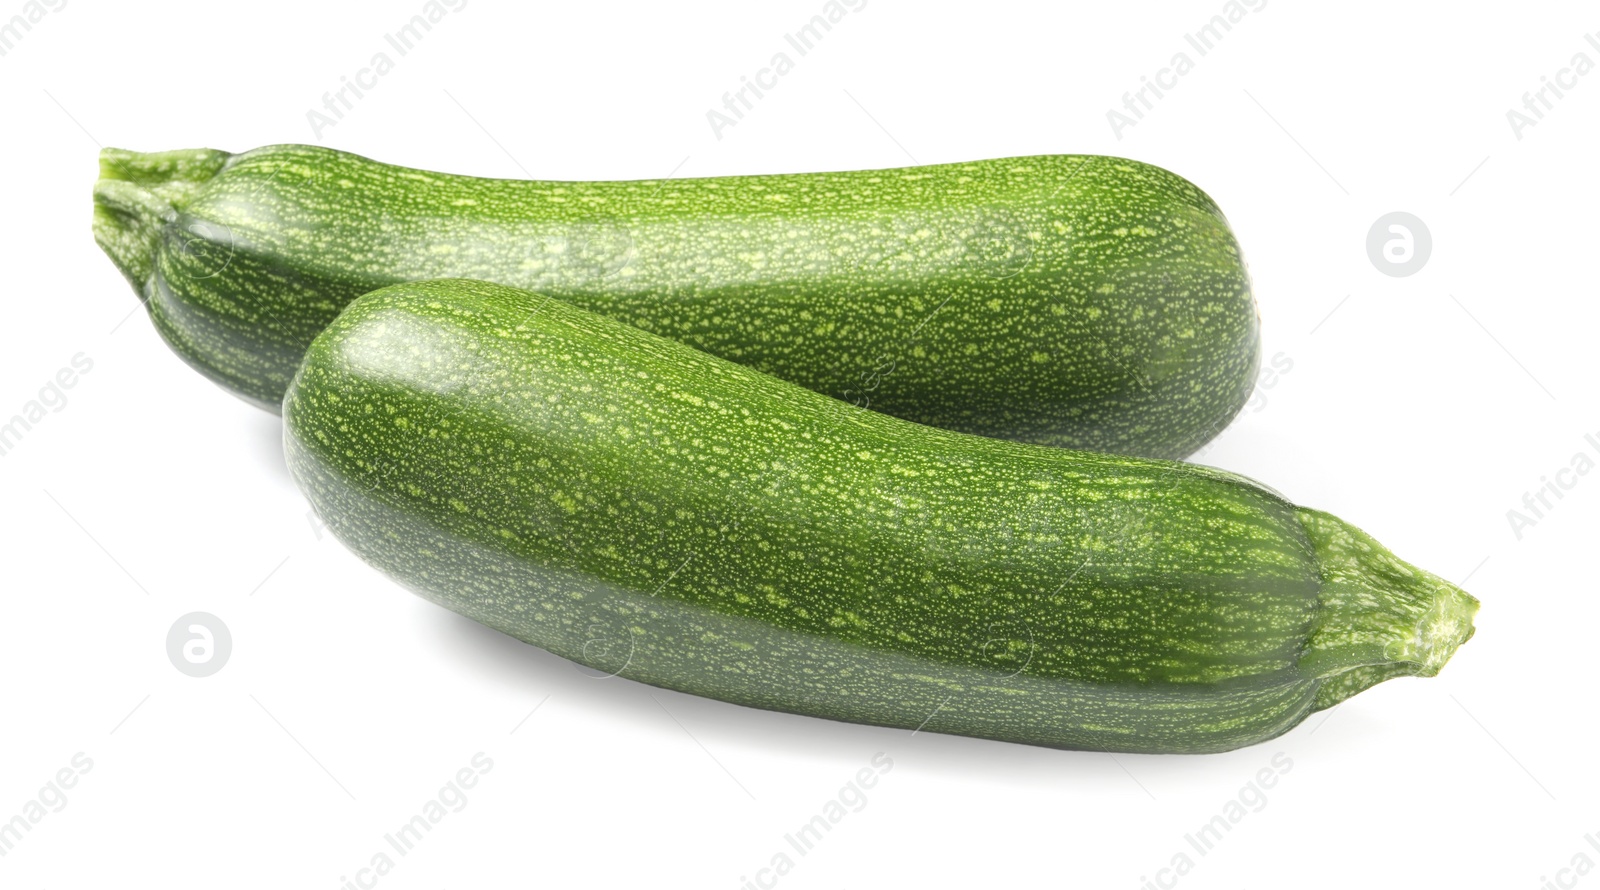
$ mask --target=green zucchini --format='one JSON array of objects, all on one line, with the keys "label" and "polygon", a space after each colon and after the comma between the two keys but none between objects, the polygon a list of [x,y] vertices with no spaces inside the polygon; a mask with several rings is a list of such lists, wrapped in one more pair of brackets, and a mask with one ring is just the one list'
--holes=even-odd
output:
[{"label": "green zucchini", "polygon": [[595,670],[739,704],[850,721],[1070,748],[1150,752],[1215,752],[1264,740],[1388,677],[1434,674],[1470,635],[1477,601],[1450,583],[1402,562],[1361,531],[1241,477],[1197,465],[1056,449],[939,430],[852,406],[551,298],[470,280],[401,283],[357,299],[312,345],[284,400],[286,454],[293,477],[331,530],[365,560],[431,601]]},{"label": "green zucchini", "polygon": [[95,237],[145,300],[157,331],[194,367],[244,398],[275,411],[306,346],[349,300],[383,285],[436,277],[473,277],[540,292],[852,403],[936,427],[1036,443],[1159,457],[1183,457],[1220,431],[1248,399],[1258,368],[1258,319],[1239,248],[1217,204],[1191,183],[1158,167],[1104,156],[1041,156],[876,171],[592,183],[490,180],[416,171],[324,148],[286,145],[233,154],[208,150],[146,154],[106,149],[95,191]]}]

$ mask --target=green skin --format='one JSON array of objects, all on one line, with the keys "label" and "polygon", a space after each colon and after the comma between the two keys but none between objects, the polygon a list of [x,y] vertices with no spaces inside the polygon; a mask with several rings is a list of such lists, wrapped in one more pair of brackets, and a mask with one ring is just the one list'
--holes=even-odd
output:
[{"label": "green skin", "polygon": [[557,300],[482,282],[448,280],[395,285],[358,299],[314,342],[283,403],[289,468],[321,518],[358,555],[424,597],[496,629],[602,672],[740,704],[843,720],[1068,748],[1147,752],[1215,752],[1270,739],[1321,709],[1394,675],[1433,675],[1471,632],[1477,601],[1449,583],[1400,561],[1365,534],[1324,513],[1297,507],[1253,481],[1202,466],[1040,447],[943,431],[855,407]]},{"label": "green skin", "polygon": [[937,427],[1017,441],[1156,457],[1182,457],[1220,432],[1250,396],[1259,365],[1258,318],[1239,247],[1215,202],[1189,182],[1158,167],[1105,156],[1039,156],[875,171],[594,183],[482,179],[421,172],[319,147],[282,145],[234,155],[208,150],[143,154],[105,149],[95,193],[95,237],[146,301],[157,330],[184,360],[238,395],[275,412],[306,347],[349,301],[380,286],[428,278],[467,277],[535,290],[854,404]]}]

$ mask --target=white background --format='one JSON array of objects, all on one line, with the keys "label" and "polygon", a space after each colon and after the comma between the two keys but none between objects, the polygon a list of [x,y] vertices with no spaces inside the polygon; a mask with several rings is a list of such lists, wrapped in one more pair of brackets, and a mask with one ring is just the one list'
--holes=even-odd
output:
[{"label": "white background", "polygon": [[[340,887],[478,751],[495,766],[379,886],[742,886],[879,751],[894,767],[778,886],[973,885],[1139,888],[1183,850],[1196,861],[1182,888],[1397,886],[1600,886],[1600,874],[1557,873],[1581,853],[1600,863],[1593,743],[1600,471],[1584,477],[1518,539],[1506,514],[1600,436],[1594,377],[1598,73],[1586,76],[1519,140],[1505,114],[1581,51],[1600,20],[1578,3],[1505,6],[1492,17],[1441,4],[1268,2],[1201,58],[1185,42],[1224,2],[1050,5],[870,2],[847,15],[738,125],[715,138],[705,113],[767,62],[824,2],[602,5],[469,2],[449,14],[335,126],[315,135],[306,117],[424,4],[69,3],[46,13],[0,60],[4,322],[0,327],[0,421],[21,409],[79,352],[94,364],[0,461],[4,612],[0,620],[0,820],[16,815],[80,751],[94,766],[0,861],[0,886]],[[1478,633],[1437,679],[1391,681],[1269,743],[1219,756],[1162,757],[1066,752],[757,712],[617,680],[601,680],[406,594],[316,529],[280,458],[280,423],[197,376],[167,350],[88,230],[98,146],[150,150],[316,141],[388,161],[461,173],[564,179],[648,178],[888,167],[1038,153],[1116,153],[1165,166],[1197,182],[1222,204],[1246,250],[1264,322],[1264,352],[1293,362],[1200,460],[1242,472],[1367,529],[1405,558],[1461,583],[1483,601]],[[231,661],[210,679],[179,674],[163,648],[168,626],[193,609],[220,615],[234,635]],[[1434,255],[1412,278],[1379,275],[1363,246],[1373,220],[1394,209],[1416,214],[1432,229]],[[1184,843],[1280,751],[1293,767],[1208,856]],[[1196,64],[1135,126],[1115,135],[1106,113],[1181,50]],[[23,0],[0,0],[0,18],[24,11]]]}]

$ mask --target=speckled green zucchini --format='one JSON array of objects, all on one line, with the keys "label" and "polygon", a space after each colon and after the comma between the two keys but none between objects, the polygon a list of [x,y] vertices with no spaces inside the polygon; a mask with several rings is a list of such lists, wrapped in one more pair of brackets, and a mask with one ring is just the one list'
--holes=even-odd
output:
[{"label": "speckled green zucchini", "polygon": [[928,425],[1020,441],[1157,457],[1183,457],[1220,431],[1248,398],[1258,369],[1258,320],[1243,261],[1227,222],[1213,201],[1188,181],[1157,167],[1103,156],[1041,156],[876,171],[590,183],[492,180],[421,172],[319,147],[284,145],[234,155],[208,150],[147,154],[105,149],[96,190],[95,237],[146,300],[156,328],[182,358],[231,391],[275,411],[305,347],[348,301],[372,289],[406,280],[465,276],[535,290],[846,401]]},{"label": "speckled green zucchini", "polygon": [[430,600],[598,671],[746,705],[858,722],[1072,748],[1151,752],[1216,752],[1274,737],[1321,709],[1395,675],[1433,675],[1471,632],[1477,601],[1449,583],[1400,561],[1362,532],[1238,476],[1195,465],[1047,448],[938,430],[858,408],[550,298],[459,279],[397,285],[357,299],[313,344],[284,401],[288,463],[295,479],[332,531],[364,559]]}]

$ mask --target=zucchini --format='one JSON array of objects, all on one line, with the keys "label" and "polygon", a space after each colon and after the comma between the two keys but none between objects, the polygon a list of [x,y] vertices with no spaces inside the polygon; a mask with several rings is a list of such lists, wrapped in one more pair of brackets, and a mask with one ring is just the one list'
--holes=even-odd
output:
[{"label": "zucchini", "polygon": [[1470,635],[1477,601],[1446,581],[1402,562],[1361,531],[1244,478],[1203,466],[1042,447],[939,430],[852,406],[550,298],[471,280],[401,283],[357,299],[312,345],[284,400],[286,456],[293,476],[327,526],[362,558],[429,600],[595,670],[739,704],[844,720],[1070,748],[1149,752],[1218,752],[1277,736],[1309,715],[1393,676],[1432,676]]},{"label": "zucchini", "polygon": [[1248,399],[1258,368],[1258,319],[1239,248],[1220,210],[1198,187],[1158,167],[1107,157],[1041,156],[876,171],[594,183],[490,180],[415,171],[324,148],[284,144],[233,155],[211,150],[142,154],[107,148],[95,192],[95,238],[146,301],[155,327],[181,357],[229,390],[274,411],[310,340],[352,299],[384,285],[425,278],[469,277],[535,290],[855,404],[937,427],[1034,443],[1164,457],[1187,455],[1222,429]]}]

